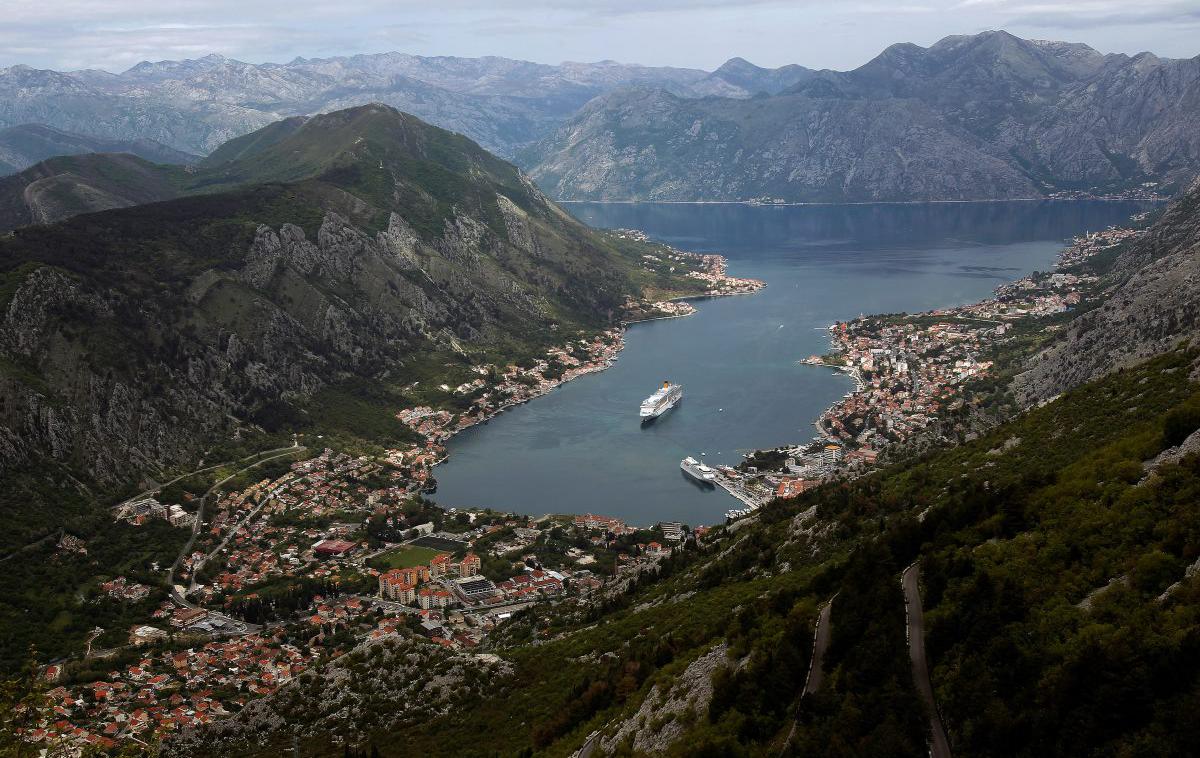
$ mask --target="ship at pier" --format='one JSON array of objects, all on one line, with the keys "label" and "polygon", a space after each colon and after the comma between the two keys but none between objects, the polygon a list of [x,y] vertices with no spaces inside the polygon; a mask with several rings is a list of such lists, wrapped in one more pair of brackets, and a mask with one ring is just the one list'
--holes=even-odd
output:
[{"label": "ship at pier", "polygon": [[680,467],[683,472],[699,483],[713,488],[717,479],[717,472],[712,468],[690,456],[683,458],[680,463]]},{"label": "ship at pier", "polygon": [[640,408],[640,417],[643,422],[651,422],[671,409],[683,398],[683,385],[674,384],[669,381],[664,381],[662,387],[642,402]]}]

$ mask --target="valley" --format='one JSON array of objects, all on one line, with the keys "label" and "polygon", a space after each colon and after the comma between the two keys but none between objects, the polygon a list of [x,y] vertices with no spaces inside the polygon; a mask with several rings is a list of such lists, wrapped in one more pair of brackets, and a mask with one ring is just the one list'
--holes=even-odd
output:
[{"label": "valley", "polygon": [[11,8],[0,31],[0,517],[0,758],[387,757],[556,758],[1193,756],[1200,685],[1200,141],[1200,65],[1192,33],[1200,19],[1183,5],[1054,7],[1002,2],[834,5],[704,3],[451,5],[192,3],[149,8],[50,1]]}]

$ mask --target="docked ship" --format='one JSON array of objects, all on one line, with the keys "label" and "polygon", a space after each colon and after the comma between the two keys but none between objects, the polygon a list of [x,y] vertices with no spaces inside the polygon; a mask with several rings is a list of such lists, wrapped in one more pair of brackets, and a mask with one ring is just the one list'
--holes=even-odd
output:
[{"label": "docked ship", "polygon": [[699,461],[689,456],[681,460],[680,467],[687,475],[699,482],[711,486],[715,486],[717,472],[712,468]]},{"label": "docked ship", "polygon": [[670,410],[683,398],[683,386],[665,380],[662,387],[642,402],[640,408],[640,417],[644,422],[653,420]]}]

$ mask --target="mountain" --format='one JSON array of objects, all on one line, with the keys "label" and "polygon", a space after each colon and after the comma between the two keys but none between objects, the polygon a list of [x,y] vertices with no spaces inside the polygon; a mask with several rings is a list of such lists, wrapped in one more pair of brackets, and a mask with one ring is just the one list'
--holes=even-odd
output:
[{"label": "mountain", "polygon": [[759,67],[740,57],[736,57],[729,60],[706,77],[688,86],[678,94],[686,93],[692,96],[751,97],[760,94],[778,94],[818,74],[799,65],[792,64],[773,69]]},{"label": "mountain", "polygon": [[373,102],[389,104],[435,124],[464,134],[502,155],[541,136],[591,98],[617,87],[646,84],[683,87],[706,76],[703,71],[618,64],[611,61],[549,65],[499,58],[424,57],[393,53],[320,59],[296,59],[288,63],[249,64],[212,54],[196,60],[143,62],[119,74],[95,71],[57,72],[17,65],[0,71],[0,127],[36,123],[107,140],[151,139],[187,153],[207,154],[230,139],[249,133],[287,116],[315,114]]},{"label": "mountain", "polygon": [[[513,615],[478,648],[448,650],[403,625],[385,634],[367,634],[358,646],[228,717],[172,735],[163,747],[166,758],[200,755],[268,756],[299,747],[309,755],[477,755],[485,733],[487,755],[928,756],[934,713],[954,756],[1190,755],[1198,738],[1193,713],[1200,696],[1200,553],[1195,495],[1200,487],[1200,392],[1197,347],[1152,337],[1141,356],[970,440],[850,481],[837,481],[685,540],[662,562],[600,596],[569,596]],[[1163,266],[1183,265],[1200,239],[1200,187],[1157,219],[1142,242],[1118,253],[1113,280],[1158,279]],[[1136,301],[1120,289],[1105,296],[1112,323],[1143,309],[1165,329],[1179,302]],[[1159,292],[1178,280],[1164,276]]]},{"label": "mountain", "polygon": [[133,155],[121,153],[94,153],[51,158],[12,176],[0,178],[0,232],[31,224],[51,223],[80,214],[125,207],[178,197],[182,192],[188,174],[180,167],[151,163]]},{"label": "mountain", "polygon": [[26,124],[0,130],[0,175],[16,173],[48,158],[58,156],[91,153],[128,153],[154,163],[175,164],[186,164],[198,160],[197,156],[175,150],[152,140],[140,139],[129,141],[104,140],[65,132],[40,124]]},{"label": "mountain", "polygon": [[53,159],[29,171],[61,169],[47,195],[100,195],[124,207],[81,215],[55,224],[24,226],[0,238],[0,468],[8,482],[25,481],[36,493],[11,485],[2,508],[19,526],[12,542],[70,518],[31,483],[62,467],[55,481],[87,483],[103,492],[126,486],[144,474],[198,458],[211,443],[254,430],[312,429],[362,440],[404,440],[408,433],[390,414],[421,399],[412,389],[439,376],[465,381],[471,364],[513,360],[619,319],[626,298],[680,281],[665,270],[653,274],[638,244],[587,229],[544,197],[519,171],[469,140],[381,104],[312,117],[242,143],[236,158],[203,172],[162,168],[129,156],[90,155]]},{"label": "mountain", "polygon": [[[738,200],[771,197],[794,201],[942,200],[1029,197],[1070,190],[1120,191],[1155,182],[1170,190],[1185,187],[1200,169],[1200,138],[1190,126],[1200,115],[1200,59],[1168,60],[1149,55],[1102,55],[1084,45],[1024,40],[1003,32],[986,32],[978,35],[949,37],[928,48],[898,43],[854,71],[792,71],[795,82],[776,94],[760,83],[762,72],[740,60],[728,64],[735,97],[689,99],[662,88],[622,89],[589,103],[551,135],[521,152],[518,160],[548,192],[563,199]],[[746,90],[760,87],[769,95],[746,99]]]},{"label": "mountain", "polygon": [[708,199],[739,200],[769,196],[809,202],[857,200],[1011,198],[1036,196],[1039,188],[1024,172],[962,130],[948,125],[924,104],[912,100],[814,99],[798,94],[745,100],[724,98],[688,99],[660,90],[625,90],[590,102],[557,135],[520,156],[536,181],[550,193],[569,200],[687,200]]}]

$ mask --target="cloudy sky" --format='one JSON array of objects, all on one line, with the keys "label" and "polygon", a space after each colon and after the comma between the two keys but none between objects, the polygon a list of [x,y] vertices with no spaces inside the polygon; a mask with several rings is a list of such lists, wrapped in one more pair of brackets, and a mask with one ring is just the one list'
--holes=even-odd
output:
[{"label": "cloudy sky", "polygon": [[1,0],[0,67],[18,63],[54,69],[99,68],[119,72],[140,61],[186,58],[216,53],[252,62],[395,50],[423,55],[503,56],[551,63],[608,59],[649,64],[711,68],[736,55],[765,66],[799,63],[811,67],[845,69],[862,64],[891,42],[904,41],[927,45],[944,36],[1001,28],[1023,37],[1086,42],[1105,53],[1150,51],[1173,58],[1200,55],[1200,0],[631,0],[206,0]]}]

